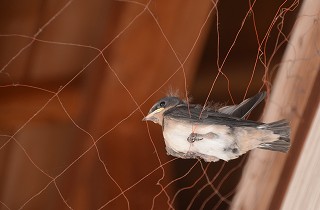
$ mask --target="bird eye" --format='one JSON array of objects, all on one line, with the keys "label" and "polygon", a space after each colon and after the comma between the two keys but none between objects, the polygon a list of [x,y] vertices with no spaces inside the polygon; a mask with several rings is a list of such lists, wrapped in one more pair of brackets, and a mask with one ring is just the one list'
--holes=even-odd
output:
[{"label": "bird eye", "polygon": [[159,105],[161,106],[159,107],[164,107],[165,106],[165,102],[163,101],[162,102],[161,101]]}]

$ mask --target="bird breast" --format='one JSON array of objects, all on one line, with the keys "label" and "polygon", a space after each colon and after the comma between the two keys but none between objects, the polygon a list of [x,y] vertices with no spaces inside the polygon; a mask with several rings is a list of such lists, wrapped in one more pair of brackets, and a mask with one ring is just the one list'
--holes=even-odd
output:
[{"label": "bird breast", "polygon": [[[200,125],[196,123],[187,123],[171,119],[166,119],[164,122],[163,134],[164,136],[166,146],[173,150],[184,154],[191,153],[199,154],[200,158],[204,155],[217,157],[220,159],[228,160],[231,158],[236,158],[238,155],[233,152],[228,151],[228,148],[235,147],[236,145],[234,137],[230,133],[230,127],[223,125]],[[198,135],[194,142],[188,141],[188,138],[194,134]]]}]

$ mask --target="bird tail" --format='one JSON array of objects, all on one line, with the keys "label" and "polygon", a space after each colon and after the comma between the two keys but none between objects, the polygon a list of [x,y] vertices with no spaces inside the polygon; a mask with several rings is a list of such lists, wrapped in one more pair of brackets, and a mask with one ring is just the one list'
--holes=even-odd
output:
[{"label": "bird tail", "polygon": [[275,141],[271,142],[261,143],[258,147],[258,148],[275,151],[283,152],[287,153],[290,147],[290,129],[289,122],[286,120],[282,120],[267,124],[260,125],[259,128],[273,131],[274,134],[278,134],[280,137]]}]

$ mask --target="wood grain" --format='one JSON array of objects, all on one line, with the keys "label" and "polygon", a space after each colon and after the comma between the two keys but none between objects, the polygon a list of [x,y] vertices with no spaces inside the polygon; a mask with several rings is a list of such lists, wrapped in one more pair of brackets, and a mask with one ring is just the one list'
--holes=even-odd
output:
[{"label": "wood grain", "polygon": [[306,136],[301,137],[297,131],[301,129],[308,131],[311,127],[305,127],[306,119],[310,120],[303,115],[318,106],[317,100],[308,101],[315,96],[311,93],[318,92],[313,90],[319,74],[320,59],[317,47],[320,43],[318,15],[320,11],[320,2],[310,0],[304,1],[289,43],[285,54],[282,60],[282,64],[272,89],[271,96],[267,104],[264,116],[263,121],[269,122],[285,118],[290,120],[292,130],[291,137],[293,142],[291,151],[295,151],[295,154],[282,154],[257,150],[251,153],[240,182],[237,194],[232,205],[232,209],[275,209],[280,208],[275,203],[281,204],[283,197],[282,193],[278,194],[277,190],[281,189],[284,194],[288,182],[281,182],[283,176],[290,179],[293,170],[287,170],[291,161],[296,161],[289,156],[298,155],[300,150],[299,145],[294,143],[297,141],[305,141]]}]

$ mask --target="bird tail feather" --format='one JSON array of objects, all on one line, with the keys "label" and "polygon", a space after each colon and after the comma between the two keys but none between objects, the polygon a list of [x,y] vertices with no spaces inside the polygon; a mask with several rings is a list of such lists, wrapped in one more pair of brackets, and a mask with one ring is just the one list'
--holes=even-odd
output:
[{"label": "bird tail feather", "polygon": [[290,147],[290,129],[289,122],[286,120],[281,120],[271,123],[262,125],[261,128],[273,131],[274,134],[278,134],[280,136],[278,139],[278,140],[272,142],[268,142],[260,144],[258,148],[275,151],[283,152],[287,153]]}]

